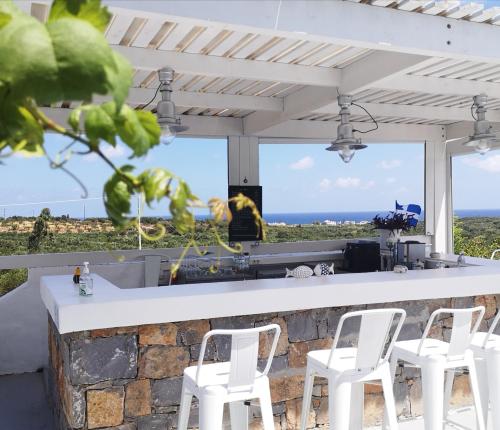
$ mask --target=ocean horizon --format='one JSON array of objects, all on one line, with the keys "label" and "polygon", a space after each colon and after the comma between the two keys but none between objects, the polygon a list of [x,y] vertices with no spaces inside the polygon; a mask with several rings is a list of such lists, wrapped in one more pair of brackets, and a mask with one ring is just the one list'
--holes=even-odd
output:
[{"label": "ocean horizon", "polygon": [[[263,217],[267,223],[303,224],[311,224],[316,222],[333,221],[339,222],[352,221],[357,223],[363,221],[371,221],[377,215],[384,215],[389,212],[386,210],[374,211],[351,211],[339,212],[285,213],[264,213]],[[460,218],[471,217],[500,217],[500,209],[463,209],[454,211],[454,215]],[[421,219],[425,216],[422,212]]]}]

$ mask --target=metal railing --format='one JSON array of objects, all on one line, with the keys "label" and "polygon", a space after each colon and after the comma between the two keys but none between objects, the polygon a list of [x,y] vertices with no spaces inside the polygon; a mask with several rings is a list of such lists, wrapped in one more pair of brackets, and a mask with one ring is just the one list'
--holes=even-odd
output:
[{"label": "metal railing", "polygon": [[492,260],[494,260],[497,253],[500,253],[500,249],[497,249],[493,251],[490,258]]}]

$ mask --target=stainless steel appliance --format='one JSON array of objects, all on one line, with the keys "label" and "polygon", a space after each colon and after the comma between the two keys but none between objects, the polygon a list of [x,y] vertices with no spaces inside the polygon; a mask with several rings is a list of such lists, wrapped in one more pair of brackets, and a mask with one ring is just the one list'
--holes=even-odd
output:
[{"label": "stainless steel appliance", "polygon": [[425,260],[425,256],[426,244],[416,241],[408,241],[404,242],[398,242],[397,247],[398,264],[406,264],[409,268],[413,268],[411,266],[418,261],[422,262]]}]

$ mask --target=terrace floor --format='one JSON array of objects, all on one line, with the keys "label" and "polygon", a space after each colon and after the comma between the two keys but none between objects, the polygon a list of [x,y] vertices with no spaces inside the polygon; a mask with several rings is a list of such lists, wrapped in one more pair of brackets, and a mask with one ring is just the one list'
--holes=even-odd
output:
[{"label": "terrace floor", "polygon": [[40,372],[15,375],[0,376],[0,425],[1,429],[16,430],[54,430],[55,428],[51,411],[48,405],[48,400],[46,394],[44,380],[44,374]]}]

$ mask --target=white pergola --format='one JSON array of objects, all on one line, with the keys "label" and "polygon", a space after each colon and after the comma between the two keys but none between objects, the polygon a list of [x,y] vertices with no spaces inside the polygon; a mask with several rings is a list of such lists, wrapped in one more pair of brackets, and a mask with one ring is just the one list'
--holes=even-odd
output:
[{"label": "white pergola", "polygon": [[[133,1],[105,0],[114,16],[105,34],[111,46],[130,60],[136,72],[128,101],[132,106],[141,106],[152,98],[158,85],[157,69],[169,65],[176,71],[173,98],[184,125],[190,126],[187,135],[200,137],[229,136],[229,184],[238,185],[247,177],[248,184],[259,184],[258,142],[326,142],[335,137],[338,118],[337,93],[350,94],[376,118],[380,125],[378,130],[363,136],[365,143],[388,142],[426,142],[425,198],[426,234],[433,237],[434,249],[441,251],[450,250],[452,244],[451,223],[451,156],[467,150],[458,144],[445,145],[444,140],[472,133],[470,106],[474,95],[484,92],[489,96],[488,119],[500,124],[500,7],[484,8],[481,4],[456,1],[404,0],[324,1],[305,0],[233,1],[190,0],[176,1]],[[41,20],[47,19],[49,1],[16,1],[22,8]],[[46,109],[50,115],[64,118],[73,103],[67,102]],[[353,110],[353,121],[366,128],[369,118],[362,110]]]}]

